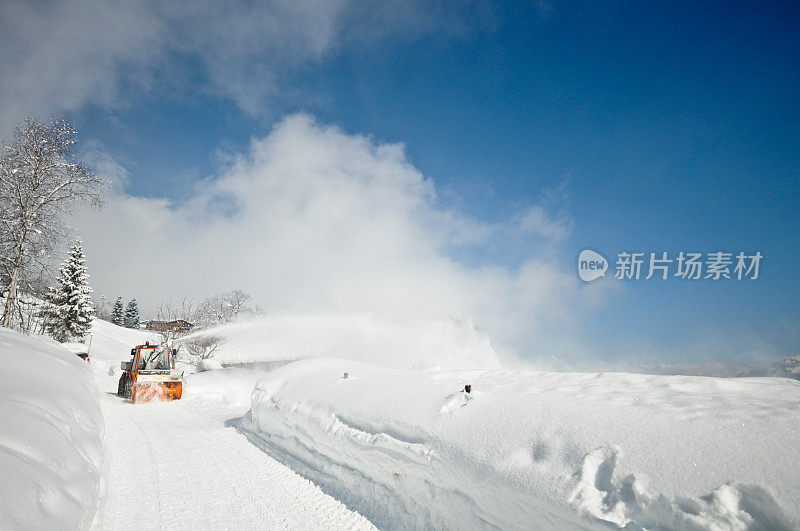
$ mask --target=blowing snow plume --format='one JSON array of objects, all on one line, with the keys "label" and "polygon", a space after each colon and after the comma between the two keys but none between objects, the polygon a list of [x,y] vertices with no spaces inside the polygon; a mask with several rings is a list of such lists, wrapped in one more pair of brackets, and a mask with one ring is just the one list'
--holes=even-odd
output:
[{"label": "blowing snow plume", "polygon": [[499,368],[500,359],[487,337],[477,332],[471,324],[451,320],[404,323],[386,320],[363,314],[284,313],[262,316],[253,320],[219,326],[188,336],[188,340],[204,336],[215,336],[224,340],[215,354],[216,359],[226,364],[286,361],[314,357],[332,357],[359,361],[391,368],[420,369],[435,367],[458,368]]},{"label": "blowing snow plume", "polygon": [[[117,191],[103,212],[86,212],[73,222],[81,231],[90,257],[96,293],[114,293],[120,285],[137,287],[136,295],[145,313],[160,300],[203,296],[233,288],[245,290],[263,307],[303,313],[367,314],[397,322],[471,320],[497,344],[554,355],[579,350],[564,343],[577,336],[575,322],[596,297],[588,296],[573,272],[561,266],[560,255],[571,221],[545,213],[556,209],[537,204],[495,223],[487,223],[445,205],[435,187],[408,159],[403,145],[383,143],[317,123],[307,114],[294,114],[279,122],[267,137],[253,140],[246,153],[230,157],[224,170],[197,188],[193,196],[182,203],[133,197]],[[512,266],[492,262],[500,253],[492,251],[498,244],[527,251],[522,263]],[[486,257],[475,265],[457,257],[482,255]],[[170,265],[154,260],[153,256],[165,257]],[[148,253],[131,253],[130,249],[147,249]]]}]

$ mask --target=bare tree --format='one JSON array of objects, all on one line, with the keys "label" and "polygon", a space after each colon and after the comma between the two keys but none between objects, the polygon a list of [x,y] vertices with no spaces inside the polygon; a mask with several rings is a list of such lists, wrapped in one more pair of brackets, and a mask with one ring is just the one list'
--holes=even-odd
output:
[{"label": "bare tree", "polygon": [[258,312],[258,308],[251,307],[252,297],[242,290],[232,290],[232,291],[221,293],[205,299],[197,305],[193,316],[195,323],[201,326],[210,326],[232,322],[242,315],[250,315]]},{"label": "bare tree", "polygon": [[179,319],[191,320],[196,312],[196,303],[190,298],[184,297],[181,301],[177,302],[172,300],[162,301],[154,308],[154,316],[156,320],[169,321]]},{"label": "bare tree", "polygon": [[252,297],[247,293],[241,290],[233,290],[224,294],[229,304],[229,313],[232,320],[235,320],[237,316],[247,313],[251,313],[250,303],[252,302]]},{"label": "bare tree", "polygon": [[[233,290],[209,297],[198,303],[189,298],[184,298],[179,302],[169,300],[160,302],[153,311],[154,321],[160,321],[163,328],[153,330],[161,336],[163,341],[170,342],[187,334],[183,331],[169,327],[168,323],[177,320],[186,320],[192,323],[194,330],[202,329],[235,321],[239,316],[259,313],[262,309],[257,305],[253,305],[251,296],[242,290]],[[198,354],[200,347],[191,346],[193,354],[189,354],[190,358],[205,359]],[[221,338],[216,338],[215,343],[221,343]],[[208,347],[204,341],[202,349]]]},{"label": "bare tree", "polygon": [[187,337],[180,341],[180,347],[185,353],[185,359],[194,366],[202,360],[211,358],[218,349],[226,343],[223,337],[211,334],[202,334],[200,335]]},{"label": "bare tree", "polygon": [[25,274],[33,264],[43,265],[56,243],[66,236],[66,230],[61,221],[61,216],[71,211],[80,203],[88,201],[99,208],[105,182],[96,177],[87,166],[74,160],[77,133],[63,118],[52,118],[48,124],[30,118],[18,125],[11,142],[3,141],[0,145],[0,268],[6,296],[5,305],[0,325],[10,327],[15,302]]}]

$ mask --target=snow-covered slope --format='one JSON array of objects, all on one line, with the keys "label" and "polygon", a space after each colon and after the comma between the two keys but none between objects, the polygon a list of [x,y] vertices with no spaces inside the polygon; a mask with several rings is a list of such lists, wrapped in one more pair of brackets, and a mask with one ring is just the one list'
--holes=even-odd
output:
[{"label": "snow-covered slope", "polygon": [[101,319],[94,319],[92,323],[90,349],[90,356],[93,362],[99,360],[114,361],[118,367],[120,361],[127,361],[130,357],[130,348],[148,341],[157,343],[161,340],[158,335],[148,331],[121,327]]},{"label": "snow-covered slope", "polygon": [[[559,529],[605,525],[634,528],[703,529],[783,529],[800,527],[800,447],[800,383],[782,378],[727,379],[675,376],[484,371],[396,370],[346,360],[316,359],[296,362],[275,371],[258,383],[252,397],[252,410],[238,423],[254,442],[381,527],[514,528]],[[465,384],[472,385],[469,395],[463,391]]]},{"label": "snow-covered slope", "polygon": [[96,383],[102,387],[116,390],[116,384],[121,375],[120,362],[130,360],[130,348],[148,341],[160,344],[161,338],[152,332],[121,327],[100,319],[95,319],[92,324],[89,353]]},{"label": "snow-covered slope", "polygon": [[86,529],[92,521],[101,491],[103,449],[102,445],[103,421],[97,399],[97,390],[88,364],[66,349],[45,338],[24,336],[7,329],[0,329],[0,527],[6,529]]},{"label": "snow-covered slope", "polygon": [[382,320],[369,315],[281,313],[260,316],[248,321],[233,323],[198,332],[197,336],[208,334],[222,337],[225,341],[214,356],[223,363],[277,360],[293,360],[311,357],[336,357],[354,359],[378,365],[399,368],[424,368],[434,366],[454,368],[499,368],[498,356],[487,337],[477,332],[470,324],[453,321],[402,323]]}]

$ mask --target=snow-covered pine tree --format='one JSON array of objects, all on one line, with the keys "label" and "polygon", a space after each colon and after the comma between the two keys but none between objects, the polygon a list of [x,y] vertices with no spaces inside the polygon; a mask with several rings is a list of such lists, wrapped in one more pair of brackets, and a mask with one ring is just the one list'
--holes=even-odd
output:
[{"label": "snow-covered pine tree", "polygon": [[128,303],[125,313],[124,322],[124,326],[128,328],[139,329],[139,315],[138,304],[135,298]]},{"label": "snow-covered pine tree", "polygon": [[91,322],[95,312],[91,298],[92,289],[88,284],[89,278],[85,264],[85,259],[80,238],[77,238],[74,245],[70,249],[69,258],[61,265],[57,287],[50,287],[45,297],[46,305],[43,311],[44,329],[50,336],[60,342],[74,340],[81,341],[85,339],[91,328]]},{"label": "snow-covered pine tree", "polygon": [[108,321],[112,321],[112,306],[104,296],[101,296],[96,300],[95,305],[96,317]]},{"label": "snow-covered pine tree", "polygon": [[119,326],[125,326],[125,315],[123,301],[121,296],[118,296],[113,307],[112,314],[112,323]]}]

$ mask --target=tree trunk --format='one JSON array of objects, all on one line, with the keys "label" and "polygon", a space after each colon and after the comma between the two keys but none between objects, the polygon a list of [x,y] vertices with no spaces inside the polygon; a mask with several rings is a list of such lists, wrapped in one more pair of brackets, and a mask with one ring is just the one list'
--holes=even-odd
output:
[{"label": "tree trunk", "polygon": [[24,247],[27,236],[27,223],[21,228],[22,232],[19,237],[19,241],[16,247],[16,255],[13,268],[11,273],[7,293],[8,291],[1,323],[2,327],[10,328],[11,321],[13,316],[13,307],[16,297],[19,272],[22,266],[22,262],[24,255]]},{"label": "tree trunk", "polygon": [[14,300],[16,296],[16,287],[18,271],[18,267],[15,267],[12,272],[8,288],[4,311],[2,319],[2,327],[10,327],[11,318],[12,318]]}]

